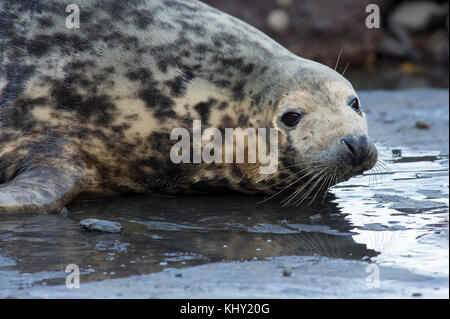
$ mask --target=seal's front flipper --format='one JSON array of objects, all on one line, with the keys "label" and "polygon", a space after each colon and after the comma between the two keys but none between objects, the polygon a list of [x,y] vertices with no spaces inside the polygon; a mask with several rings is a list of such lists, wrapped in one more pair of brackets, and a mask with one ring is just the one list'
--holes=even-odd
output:
[{"label": "seal's front flipper", "polygon": [[24,171],[8,182],[0,185],[0,212],[38,211],[47,212],[52,212],[71,201],[80,192],[80,175],[78,171],[73,169],[67,168],[41,167],[34,167]]}]

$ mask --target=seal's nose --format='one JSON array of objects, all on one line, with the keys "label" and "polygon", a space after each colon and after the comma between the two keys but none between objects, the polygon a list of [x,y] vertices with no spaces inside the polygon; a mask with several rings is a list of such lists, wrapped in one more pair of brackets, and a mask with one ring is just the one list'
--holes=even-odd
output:
[{"label": "seal's nose", "polygon": [[346,146],[351,164],[356,167],[361,165],[371,157],[369,149],[369,144],[366,135],[348,135],[340,140],[342,144]]}]

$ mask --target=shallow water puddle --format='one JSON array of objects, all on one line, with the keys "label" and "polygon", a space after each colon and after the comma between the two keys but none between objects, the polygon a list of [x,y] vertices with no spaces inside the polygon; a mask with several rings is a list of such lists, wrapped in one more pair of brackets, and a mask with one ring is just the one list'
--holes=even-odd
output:
[{"label": "shallow water puddle", "polygon": [[[402,148],[402,157],[388,148],[390,174],[368,173],[334,187],[323,201],[318,200],[310,206],[282,207],[277,199],[258,204],[262,197],[244,196],[173,197],[167,196],[141,196],[99,201],[79,201],[68,206],[69,212],[67,216],[51,214],[0,214],[0,289],[27,287],[38,284],[65,284],[66,265],[75,264],[80,267],[82,282],[157,272],[168,268],[189,266],[220,261],[264,259],[268,257],[288,255],[314,255],[370,261],[397,266],[414,272],[448,276],[448,192],[448,157],[441,157],[435,152],[410,152]],[[79,228],[79,221],[88,218],[97,218],[121,222],[125,231],[120,234],[89,233]]]},{"label": "shallow water puddle", "polygon": [[[366,245],[368,249],[372,249],[380,253],[371,260],[386,265],[402,267],[423,274],[448,276],[449,270],[449,227],[448,221],[449,205],[448,200],[449,192],[448,157],[431,152],[423,153],[411,152],[403,150],[403,157],[392,157],[389,166],[392,172],[388,175],[378,176],[378,183],[373,184],[370,173],[354,178],[347,182],[338,185],[331,191],[338,197],[335,201],[343,212],[348,213],[347,220],[354,226],[353,231],[358,233],[352,237],[355,241]],[[363,187],[372,184],[369,188]]]}]

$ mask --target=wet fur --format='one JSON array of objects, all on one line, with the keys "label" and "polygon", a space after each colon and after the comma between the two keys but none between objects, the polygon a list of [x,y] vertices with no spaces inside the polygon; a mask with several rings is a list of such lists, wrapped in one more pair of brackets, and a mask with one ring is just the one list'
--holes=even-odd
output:
[{"label": "wet fur", "polygon": [[[314,99],[331,105],[336,104],[335,97],[330,97],[335,81],[343,87],[343,96],[354,91],[347,82],[332,70],[294,55],[260,32],[241,21],[197,1],[141,0],[118,1],[96,0],[80,0],[80,29],[65,28],[65,1],[53,0],[14,1],[5,0],[0,3],[0,148],[0,190],[4,190],[3,201],[0,194],[0,210],[20,210],[20,203],[12,208],[6,208],[6,192],[14,179],[25,172],[42,183],[42,172],[71,172],[55,175],[59,182],[50,183],[45,191],[49,198],[61,197],[60,187],[68,194],[64,199],[30,207],[24,204],[23,209],[47,210],[56,208],[80,194],[108,196],[129,192],[191,192],[216,187],[241,191],[262,190],[290,172],[283,168],[306,160],[296,160],[299,151],[289,136],[280,129],[280,164],[282,169],[276,175],[264,177],[258,176],[254,165],[173,164],[168,157],[172,143],[168,137],[174,127],[191,128],[193,119],[202,119],[202,127],[276,127],[274,120],[291,91],[319,92]],[[314,128],[309,124],[299,139],[305,140],[305,147],[318,146],[317,140],[304,138],[313,134]],[[362,131],[366,130],[365,121],[352,114],[351,118]],[[356,129],[347,125],[340,134]]]}]

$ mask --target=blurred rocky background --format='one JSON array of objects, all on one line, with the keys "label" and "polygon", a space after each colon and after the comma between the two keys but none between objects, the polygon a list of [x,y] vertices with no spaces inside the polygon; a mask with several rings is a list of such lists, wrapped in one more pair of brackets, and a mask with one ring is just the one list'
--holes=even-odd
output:
[{"label": "blurred rocky background", "polygon": [[[345,75],[357,89],[392,89],[418,87],[449,87],[449,2],[437,0],[422,1],[406,0],[234,0],[202,0],[205,2],[245,21],[266,33],[293,52],[303,57],[315,60],[334,68],[340,55],[337,70]],[[365,21],[370,12],[365,12],[368,4],[377,4],[380,9],[380,28],[367,28]]]}]

